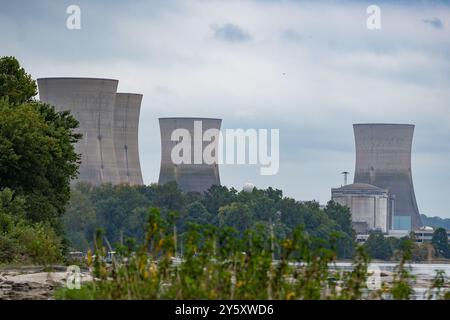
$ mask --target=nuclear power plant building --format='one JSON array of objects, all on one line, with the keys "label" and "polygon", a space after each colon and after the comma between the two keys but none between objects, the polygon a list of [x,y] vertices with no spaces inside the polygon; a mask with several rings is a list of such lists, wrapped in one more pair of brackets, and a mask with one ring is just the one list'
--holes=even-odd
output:
[{"label": "nuclear power plant building", "polygon": [[139,161],[137,134],[140,103],[142,95],[117,94],[118,80],[93,78],[40,78],[38,82],[40,100],[54,106],[58,112],[69,110],[74,117],[80,122],[77,131],[83,135],[82,139],[75,146],[76,152],[82,155],[78,178],[74,181],[85,181],[95,185],[106,183],[118,184],[122,183],[141,184],[142,180]]},{"label": "nuclear power plant building", "polygon": [[390,224],[392,229],[399,230],[411,230],[419,229],[422,225],[416,200],[414,190],[411,171],[411,154],[414,125],[398,124],[355,124],[354,128],[356,152],[356,160],[354,182],[356,184],[362,183],[369,184],[388,191],[390,196],[395,199],[395,206],[393,209],[393,218]]},{"label": "nuclear power plant building", "polygon": [[332,195],[332,200],[340,204],[349,208],[351,213],[353,227],[357,233],[367,233],[372,230],[377,230],[385,233],[388,232],[390,225],[391,212],[394,207],[394,203],[393,199],[389,197],[388,191],[375,186],[363,183],[345,185],[339,188],[335,188],[331,189]]},{"label": "nuclear power plant building", "polygon": [[[203,141],[203,135],[207,130],[212,129],[220,130],[221,123],[221,119],[203,118],[160,118],[159,121],[161,137],[161,163],[159,179],[159,184],[164,184],[171,181],[176,181],[180,189],[186,192],[203,192],[209,189],[213,185],[220,185],[220,181],[218,165],[217,161],[213,163],[207,163],[199,158],[207,146],[214,148],[216,153],[218,150],[218,136],[214,136],[210,141]],[[180,163],[172,160],[172,153],[175,147],[181,143],[183,139],[179,138],[177,134],[173,137],[172,135],[176,129],[182,129],[177,132],[184,132],[190,136],[189,141],[184,141],[190,148],[190,150],[184,150],[180,153],[186,152],[187,161]],[[174,153],[178,153],[176,148]]]}]

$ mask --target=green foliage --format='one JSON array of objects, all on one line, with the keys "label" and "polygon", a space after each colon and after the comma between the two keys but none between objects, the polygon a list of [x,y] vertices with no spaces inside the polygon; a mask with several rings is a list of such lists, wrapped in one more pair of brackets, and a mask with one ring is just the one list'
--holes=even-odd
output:
[{"label": "green foliage", "polygon": [[72,191],[70,200],[63,218],[63,222],[66,233],[67,240],[70,242],[73,247],[86,252],[89,248],[89,241],[86,239],[92,238],[94,234],[94,226],[96,222],[96,210],[87,195],[83,193],[79,190],[74,188]]},{"label": "green foliage", "polygon": [[29,261],[35,264],[45,265],[58,262],[62,260],[61,251],[61,241],[51,226],[44,223],[31,224],[23,223],[18,225],[11,234],[11,238],[16,239],[20,247],[21,260],[24,262]]},{"label": "green foliage", "polygon": [[61,240],[56,234],[53,228],[46,223],[32,223],[25,219],[25,201],[23,197],[17,196],[9,189],[0,190],[0,263],[9,263],[13,262],[43,264],[48,264],[57,262],[61,260]]},{"label": "green foliage", "polygon": [[411,259],[411,253],[413,246],[412,240],[409,240],[404,242],[402,249],[402,254],[400,262],[396,269],[393,280],[391,291],[392,298],[396,300],[409,300],[411,296],[414,292],[411,284],[414,277],[411,275],[410,268],[407,264],[407,261]]},{"label": "green foliage", "polygon": [[218,212],[219,208],[226,205],[231,204],[236,199],[237,191],[233,188],[229,190],[227,187],[214,185],[208,190],[204,194],[204,198],[203,203],[206,208],[208,212]]},{"label": "green foliage", "polygon": [[0,234],[4,234],[9,233],[13,230],[15,224],[19,221],[24,218],[25,212],[25,202],[23,198],[19,197],[14,197],[14,192],[8,188],[4,188],[6,189],[0,190]]},{"label": "green foliage", "polygon": [[221,226],[226,226],[231,227],[237,230],[242,234],[246,231],[250,229],[254,220],[253,212],[250,210],[249,206],[244,203],[234,202],[229,205],[224,206],[219,209],[219,217]]},{"label": "green foliage", "polygon": [[79,163],[79,157],[75,152],[73,144],[77,142],[81,136],[73,131],[79,124],[68,112],[58,112],[51,106],[32,100],[36,92],[36,84],[31,78],[20,66],[17,60],[11,57],[2,57],[0,63],[0,188],[9,188],[25,199],[26,213],[26,218],[33,222],[48,221],[56,227],[70,197],[70,180],[76,176]]},{"label": "green foliage", "polygon": [[425,243],[421,244],[415,244],[413,247],[411,254],[411,260],[415,262],[421,262],[426,261],[434,255],[434,249],[432,245],[428,243]]},{"label": "green foliage", "polygon": [[34,263],[50,263],[61,259],[62,242],[59,236],[62,232],[61,217],[70,196],[70,180],[76,176],[79,164],[79,156],[75,152],[74,145],[82,136],[74,132],[79,123],[67,112],[56,112],[52,106],[33,100],[36,93],[36,83],[25,71],[14,57],[1,57],[0,62],[0,226],[0,245],[3,251],[0,261],[30,261]]},{"label": "green foliage", "polygon": [[180,190],[175,182],[169,182],[165,184],[157,187],[157,192],[154,193],[154,203],[158,206],[163,208],[167,208],[169,210],[177,210],[181,211],[184,207],[186,202],[186,195]]},{"label": "green foliage", "polygon": [[356,238],[356,232],[353,230],[352,225],[351,213],[349,208],[341,205],[333,201],[329,201],[324,211],[328,216],[331,219],[337,224],[337,228],[340,236],[338,240],[337,238],[338,243],[337,247],[338,255],[342,257],[349,258],[353,255],[354,247],[353,245]]},{"label": "green foliage", "polygon": [[0,97],[8,97],[10,104],[16,105],[30,101],[37,93],[37,87],[35,81],[25,71],[20,65],[17,59],[13,57],[0,57]]},{"label": "green foliage", "polygon": [[450,258],[450,249],[448,240],[448,236],[446,230],[443,228],[439,228],[434,231],[432,239],[432,244],[434,247],[436,255],[442,257],[446,258]]},{"label": "green foliage", "polygon": [[379,232],[372,232],[369,236],[367,240],[364,244],[365,249],[371,257],[375,259],[388,260],[392,257],[393,253],[389,240],[385,238],[383,234]]},{"label": "green foliage", "polygon": [[430,300],[450,300],[450,291],[446,290],[450,285],[446,274],[445,271],[441,270],[437,270],[431,286],[427,292],[427,299]]},{"label": "green foliage", "polygon": [[15,258],[20,250],[20,247],[16,240],[4,234],[0,234],[0,264],[3,263],[9,263],[15,260]]},{"label": "green foliage", "polygon": [[194,201],[187,206],[186,215],[185,222],[186,220],[186,225],[193,223],[196,224],[204,225],[212,223],[212,221],[210,221],[210,215],[209,213],[203,204],[199,201]]},{"label": "green foliage", "polygon": [[50,122],[45,121],[53,111],[49,106],[45,108],[47,115],[43,115],[37,106],[31,103],[12,106],[6,101],[0,101],[0,161],[0,188],[8,187],[25,198],[27,209],[27,218],[33,221],[51,221],[63,213],[64,207],[70,196],[69,181],[75,176],[78,165],[78,157],[72,145],[75,139],[69,128],[65,127],[68,115],[59,115]]}]

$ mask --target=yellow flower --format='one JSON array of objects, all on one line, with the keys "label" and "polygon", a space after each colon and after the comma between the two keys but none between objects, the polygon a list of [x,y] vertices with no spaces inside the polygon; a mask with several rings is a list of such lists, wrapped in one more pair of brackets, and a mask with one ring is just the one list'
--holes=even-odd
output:
[{"label": "yellow flower", "polygon": [[92,256],[92,252],[90,248],[87,253],[87,264],[89,268],[92,264],[93,257]]},{"label": "yellow flower", "polygon": [[286,299],[288,300],[292,300],[295,299],[295,294],[294,292],[290,292],[286,295]]},{"label": "yellow flower", "polygon": [[286,239],[283,243],[283,247],[286,249],[292,248],[293,243],[292,240],[288,239]]},{"label": "yellow flower", "polygon": [[157,245],[156,246],[156,250],[160,250],[164,243],[164,239],[160,239],[162,240],[159,240]]},{"label": "yellow flower", "polygon": [[155,264],[153,263],[151,263],[149,270],[150,271],[150,275],[153,276],[156,274],[157,268]]}]

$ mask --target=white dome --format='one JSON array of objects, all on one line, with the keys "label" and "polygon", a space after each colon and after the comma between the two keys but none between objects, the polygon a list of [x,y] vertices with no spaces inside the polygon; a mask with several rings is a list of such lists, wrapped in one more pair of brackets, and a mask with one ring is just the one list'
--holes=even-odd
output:
[{"label": "white dome", "polygon": [[256,186],[252,183],[248,182],[244,184],[243,189],[244,192],[251,193],[255,187]]}]

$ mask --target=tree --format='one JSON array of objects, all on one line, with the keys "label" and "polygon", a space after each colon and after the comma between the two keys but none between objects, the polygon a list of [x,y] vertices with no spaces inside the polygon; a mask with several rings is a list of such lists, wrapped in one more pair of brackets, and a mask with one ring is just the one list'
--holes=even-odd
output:
[{"label": "tree", "polygon": [[430,255],[430,252],[434,254],[434,251],[433,246],[428,243],[424,243],[420,244],[415,244],[412,250],[411,255],[411,260],[415,262],[419,262],[426,261]]},{"label": "tree", "polygon": [[145,210],[151,206],[151,202],[141,193],[137,187],[124,185],[119,185],[113,186],[110,184],[106,184],[93,189],[90,198],[96,209],[96,227],[100,227],[104,229],[107,237],[110,242],[122,242],[125,238],[135,236],[138,229],[143,230],[146,218]]},{"label": "tree", "polygon": [[25,219],[25,199],[20,196],[16,196],[12,190],[6,188],[0,191],[0,263],[20,262],[25,263],[37,263],[41,264],[54,263],[61,260],[61,239],[55,233],[53,229],[47,223],[32,223]]},{"label": "tree", "polygon": [[236,190],[232,188],[230,189],[224,186],[214,185],[208,189],[204,194],[204,199],[203,203],[209,213],[218,213],[220,207],[230,204],[236,199]]},{"label": "tree", "polygon": [[27,217],[33,221],[50,221],[62,215],[64,207],[70,196],[70,181],[76,174],[78,166],[78,157],[74,150],[72,143],[74,138],[71,132],[65,128],[65,125],[58,125],[58,121],[65,122],[66,115],[56,116],[55,122],[46,122],[45,118],[34,104],[29,103],[13,106],[3,99],[0,103],[0,162],[0,188],[9,188],[25,198],[27,210]]},{"label": "tree", "polygon": [[450,258],[450,254],[448,238],[447,231],[443,228],[439,228],[434,231],[432,239],[432,244],[435,250],[437,256],[440,256],[446,258]]},{"label": "tree", "polygon": [[351,213],[349,208],[333,201],[329,201],[326,206],[324,210],[328,217],[336,222],[339,226],[341,230],[354,239],[356,237],[356,233],[352,227],[352,222]]},{"label": "tree", "polygon": [[234,202],[229,205],[224,206],[219,209],[219,214],[221,222],[221,226],[225,226],[234,228],[239,231],[241,235],[253,225],[253,213],[250,209],[245,203]]},{"label": "tree", "polygon": [[333,201],[329,201],[326,206],[324,210],[327,215],[331,220],[335,221],[337,225],[341,232],[341,234],[336,243],[337,247],[336,249],[340,257],[347,258],[352,258],[354,251],[354,246],[356,237],[356,233],[353,228],[352,225],[351,213],[349,208]]},{"label": "tree", "polygon": [[211,217],[209,213],[200,201],[195,201],[187,206],[187,211],[186,220],[185,218],[186,223],[190,222],[203,225],[207,224],[211,224]]},{"label": "tree", "polygon": [[[339,258],[351,258],[354,252],[354,232],[351,226],[349,209],[331,202],[324,211],[317,202],[301,202],[288,198],[283,198],[281,190],[267,189],[255,189],[251,193],[241,192],[222,186],[214,186],[204,193],[183,193],[173,181],[164,185],[137,186],[114,186],[110,185],[94,186],[83,184],[77,184],[76,189],[85,194],[90,200],[96,212],[96,221],[90,228],[102,227],[111,243],[118,240],[122,233],[124,241],[128,237],[141,238],[146,215],[149,207],[158,207],[162,216],[166,219],[170,219],[170,213],[176,211],[179,215],[175,221],[177,232],[181,234],[188,230],[187,226],[191,223],[195,225],[210,225],[222,227],[232,227],[238,230],[238,238],[242,238],[246,232],[262,225],[267,232],[273,232],[277,237],[285,238],[294,232],[298,226],[303,226],[305,232],[311,239],[310,244],[316,248],[336,249]],[[69,210],[76,209],[70,214],[75,218],[78,211],[80,216],[84,217],[83,209],[75,206]],[[70,235],[76,231],[70,228],[65,228]],[[92,235],[87,235],[87,241],[92,242]],[[82,201],[74,199],[73,204],[81,203]]]},{"label": "tree", "polygon": [[172,211],[180,211],[184,208],[185,202],[185,194],[179,189],[177,184],[174,180],[163,185],[159,185],[155,186],[155,193],[154,200],[157,206],[166,208]]},{"label": "tree", "polygon": [[368,254],[375,259],[388,260],[392,257],[393,253],[392,249],[389,242],[382,233],[378,232],[372,232],[369,236],[367,240],[364,245]]},{"label": "tree", "polygon": [[26,73],[24,69],[20,67],[20,65],[17,59],[13,57],[0,57],[0,97],[8,97],[10,103],[15,105],[30,101],[37,93],[37,87],[35,82],[30,75]]},{"label": "tree", "polygon": [[0,190],[0,234],[6,234],[12,231],[15,224],[21,219],[25,218],[25,212],[24,199],[19,196],[15,197],[13,191],[7,188]]},{"label": "tree", "polygon": [[59,217],[64,213],[64,208],[70,197],[70,180],[76,176],[79,164],[79,155],[75,153],[74,145],[82,136],[73,131],[78,127],[78,122],[67,112],[56,112],[52,106],[31,100],[36,93],[36,84],[23,69],[15,58],[5,57],[0,59],[0,149],[0,188],[9,188],[19,195],[24,197],[26,204],[27,218],[33,221],[50,221],[55,227],[60,226]]},{"label": "tree", "polygon": [[90,200],[88,195],[77,188],[73,188],[71,191],[71,199],[67,206],[66,211],[63,217],[63,221],[67,239],[69,242],[71,247],[77,250],[87,251],[89,247],[89,240],[93,238],[95,230],[94,226],[96,221],[96,212],[95,208]]}]

